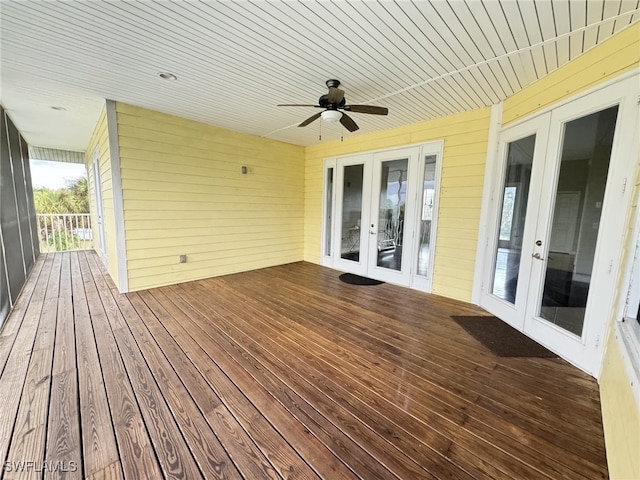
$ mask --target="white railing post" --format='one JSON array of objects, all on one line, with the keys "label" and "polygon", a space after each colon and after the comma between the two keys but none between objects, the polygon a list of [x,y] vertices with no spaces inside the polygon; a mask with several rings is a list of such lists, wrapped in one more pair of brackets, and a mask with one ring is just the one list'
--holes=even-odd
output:
[{"label": "white railing post", "polygon": [[80,250],[93,249],[93,233],[91,227],[90,213],[80,214],[42,214],[38,213],[36,221],[39,233],[39,239],[41,243],[41,251],[46,252]]}]

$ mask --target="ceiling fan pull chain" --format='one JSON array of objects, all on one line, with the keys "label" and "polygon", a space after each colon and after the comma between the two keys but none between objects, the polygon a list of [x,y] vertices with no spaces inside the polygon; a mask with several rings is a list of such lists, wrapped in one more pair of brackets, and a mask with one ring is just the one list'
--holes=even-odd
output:
[{"label": "ceiling fan pull chain", "polygon": [[322,139],[322,122],[320,122],[319,127],[319,141],[323,140]]}]

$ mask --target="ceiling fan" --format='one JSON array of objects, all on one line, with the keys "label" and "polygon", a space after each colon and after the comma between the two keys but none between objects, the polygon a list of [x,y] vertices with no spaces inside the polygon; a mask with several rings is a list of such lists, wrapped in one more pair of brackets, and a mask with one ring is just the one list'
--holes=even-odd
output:
[{"label": "ceiling fan", "polygon": [[358,130],[358,126],[352,118],[348,116],[345,112],[361,113],[379,115],[388,115],[388,108],[368,105],[347,105],[343,90],[339,89],[340,81],[335,79],[330,79],[325,82],[328,89],[328,94],[322,95],[318,101],[318,105],[306,104],[280,104],[276,106],[287,106],[323,108],[323,111],[308,118],[297,126],[303,128],[319,118],[331,122],[339,121],[345,128],[351,132]]}]

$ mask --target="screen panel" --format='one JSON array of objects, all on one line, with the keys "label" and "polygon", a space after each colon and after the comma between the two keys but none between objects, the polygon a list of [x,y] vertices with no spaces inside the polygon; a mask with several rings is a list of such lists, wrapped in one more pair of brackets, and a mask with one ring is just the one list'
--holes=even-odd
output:
[{"label": "screen panel", "polygon": [[29,211],[31,226],[32,227],[31,231],[33,250],[33,255],[34,259],[37,259],[39,255],[39,237],[37,225],[37,220],[35,206],[33,198],[33,191],[29,153],[28,144],[21,135],[20,137],[24,173],[27,192],[28,209]]},{"label": "screen panel", "polygon": [[[7,317],[11,306],[10,298],[6,276],[6,272],[4,264],[4,257],[3,252],[1,247],[0,250],[0,330],[3,324]],[[0,238],[2,238],[1,234]]]},{"label": "screen panel", "polygon": [[31,231],[30,218],[28,206],[27,194],[20,141],[20,134],[10,118],[7,117],[7,127],[9,139],[10,158],[11,158],[14,183],[16,201],[18,210],[18,217],[20,228],[20,236],[22,244],[22,251],[25,270],[28,273],[33,265],[33,248],[31,236]]},{"label": "screen panel", "polygon": [[9,279],[10,292],[12,303],[16,299],[26,279],[24,268],[18,212],[16,202],[15,192],[7,131],[6,113],[2,111],[2,121],[0,127],[1,134],[0,151],[0,222],[5,253],[5,261]]}]

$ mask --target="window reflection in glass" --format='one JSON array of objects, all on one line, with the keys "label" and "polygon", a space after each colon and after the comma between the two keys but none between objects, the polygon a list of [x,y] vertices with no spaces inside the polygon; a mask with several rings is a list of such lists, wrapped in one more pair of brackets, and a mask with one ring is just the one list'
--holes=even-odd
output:
[{"label": "window reflection in glass", "polygon": [[515,303],[518,280],[524,228],[526,216],[535,142],[535,134],[508,144],[506,167],[501,202],[501,217],[499,227],[497,247],[495,257],[492,294],[510,303]]}]

